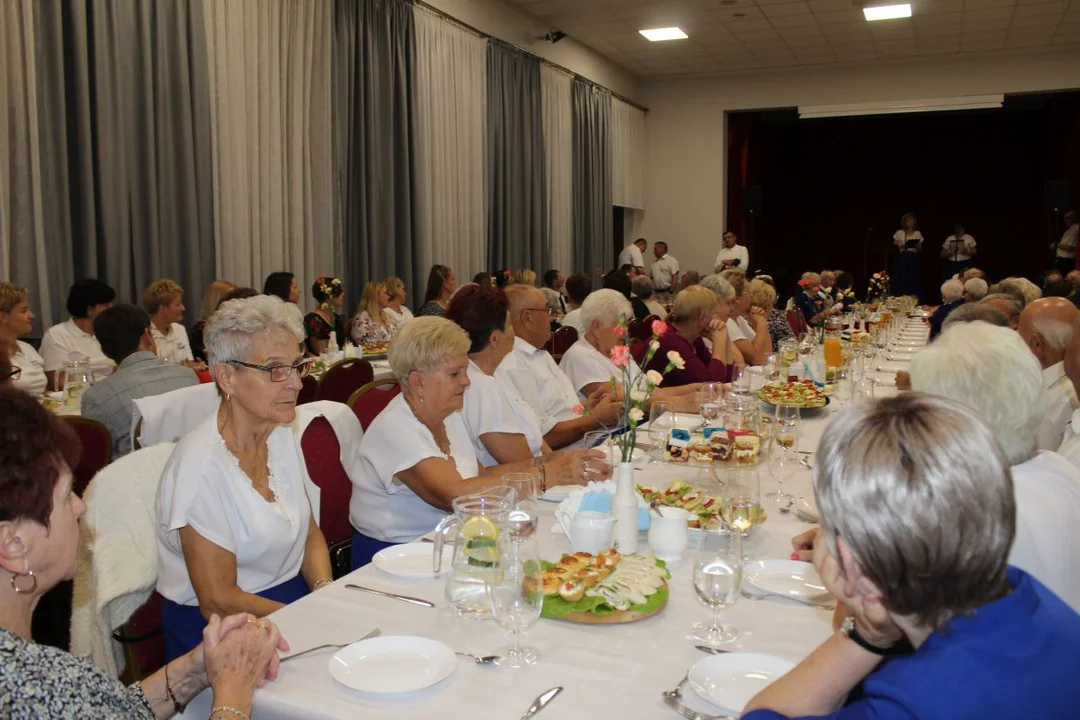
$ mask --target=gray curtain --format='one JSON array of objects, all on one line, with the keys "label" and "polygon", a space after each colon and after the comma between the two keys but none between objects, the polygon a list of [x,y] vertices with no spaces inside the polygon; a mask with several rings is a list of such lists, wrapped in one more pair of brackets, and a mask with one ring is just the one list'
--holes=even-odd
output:
[{"label": "gray curtain", "polygon": [[366,281],[396,274],[403,279],[413,304],[421,302],[428,269],[419,267],[414,247],[414,164],[411,79],[412,73],[413,18],[411,8],[402,0],[337,0],[335,10],[333,78],[334,148],[336,190],[335,217],[344,252],[345,283],[354,305]]},{"label": "gray curtain", "polygon": [[611,92],[575,77],[573,84],[573,146],[572,153],[573,175],[573,237],[575,269],[593,275],[599,271],[607,271],[614,266],[616,256],[613,237]]},{"label": "gray curtain", "polygon": [[488,46],[487,64],[488,74],[488,257],[490,270],[530,268],[541,274],[550,267],[550,254],[546,168],[542,112],[541,65],[539,60],[499,41],[491,40]]},{"label": "gray curtain", "polygon": [[37,20],[39,67],[37,101],[42,119],[43,191],[48,199],[46,248],[53,284],[50,323],[63,319],[61,298],[74,278],[93,275],[115,287],[120,300],[140,302],[144,287],[159,277],[170,277],[186,288],[190,318],[205,287],[214,278],[208,94],[202,0],[103,0],[93,3],[41,0]]}]

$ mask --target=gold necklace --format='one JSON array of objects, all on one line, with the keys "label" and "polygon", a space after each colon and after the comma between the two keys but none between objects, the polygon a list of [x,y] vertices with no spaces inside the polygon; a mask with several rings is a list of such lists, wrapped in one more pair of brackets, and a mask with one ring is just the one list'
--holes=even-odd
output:
[{"label": "gold necklace", "polygon": [[421,425],[425,427],[431,434],[434,441],[438,449],[447,459],[452,461],[450,446],[448,436],[445,443],[442,442],[436,432],[424,422],[413,406],[412,402],[406,399],[406,403],[410,410]]}]

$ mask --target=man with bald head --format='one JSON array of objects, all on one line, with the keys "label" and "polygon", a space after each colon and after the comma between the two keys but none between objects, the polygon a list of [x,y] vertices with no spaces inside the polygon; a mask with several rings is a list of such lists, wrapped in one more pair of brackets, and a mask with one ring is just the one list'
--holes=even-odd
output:
[{"label": "man with bald head", "polygon": [[1049,297],[1035,300],[1028,304],[1019,316],[1018,332],[1040,364],[1043,370],[1043,384],[1046,395],[1046,405],[1038,436],[1039,449],[1056,450],[1061,446],[1066,427],[1078,405],[1076,392],[1065,372],[1064,360],[1072,332],[1073,321],[1080,312],[1067,298]]},{"label": "man with bald head", "polygon": [[503,359],[496,371],[496,378],[512,386],[518,396],[530,405],[541,421],[541,429],[549,446],[556,449],[579,443],[587,431],[617,426],[620,406],[608,390],[597,392],[585,401],[590,415],[578,415],[573,410],[579,403],[576,390],[567,376],[560,370],[551,356],[544,348],[551,335],[546,299],[538,288],[525,285],[511,285],[506,288],[515,335],[513,351]]},{"label": "man with bald head", "polygon": [[[1077,313],[1072,322],[1071,334],[1064,355],[1063,364],[1066,375],[1072,384],[1074,390],[1080,397],[1080,313]],[[1058,452],[1065,457],[1076,466],[1080,468],[1080,408],[1074,411],[1071,418],[1065,429],[1063,440]]]}]

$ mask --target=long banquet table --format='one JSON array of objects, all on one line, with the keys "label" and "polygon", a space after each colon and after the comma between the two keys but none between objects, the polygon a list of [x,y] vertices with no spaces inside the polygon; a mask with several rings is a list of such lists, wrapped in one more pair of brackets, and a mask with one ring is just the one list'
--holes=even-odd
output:
[{"label": "long banquet table", "polygon": [[[675,686],[694,662],[704,657],[689,636],[692,623],[709,618],[709,611],[697,601],[692,584],[692,555],[690,551],[672,570],[670,602],[657,616],[632,624],[586,626],[541,618],[525,635],[523,643],[540,651],[540,663],[519,671],[479,665],[461,657],[455,673],[430,688],[401,696],[364,694],[339,685],[329,675],[328,664],[335,650],[318,651],[282,665],[279,678],[256,693],[255,715],[261,720],[293,718],[427,720],[432,718],[519,719],[539,693],[558,684],[565,689],[541,717],[565,720],[605,718],[665,719],[677,717],[662,701],[661,692]],[[295,652],[325,643],[346,643],[360,638],[376,627],[385,635],[417,635],[437,639],[453,649],[483,656],[506,646],[507,636],[491,621],[465,620],[448,611],[441,580],[409,581],[386,575],[369,564],[272,615]],[[739,639],[724,647],[731,650],[768,653],[798,662],[831,634],[831,612],[781,599],[752,600],[744,596],[723,612],[723,621],[739,629]],[[789,558],[793,536],[811,527],[791,513],[780,514],[776,502],[763,497],[776,487],[764,461],[759,468],[763,506],[770,517],[743,544],[748,559]],[[651,465],[634,473],[638,484],[665,485],[677,478],[709,487],[712,473],[701,468]],[[552,532],[555,504],[542,502],[538,533],[542,557],[553,561],[570,548],[566,536]],[[801,420],[799,450],[813,452],[828,421],[829,409],[820,417]],[[430,609],[345,588],[347,582],[431,600],[438,608]],[[908,364],[878,360],[872,363],[887,370],[875,373],[877,398],[896,393],[891,377]],[[810,471],[802,469],[784,487],[795,496],[812,497]],[[189,706],[186,717],[206,717],[210,698],[207,691]],[[686,702],[704,712],[716,712],[686,689]],[[647,552],[647,538],[642,532],[639,547]]]}]

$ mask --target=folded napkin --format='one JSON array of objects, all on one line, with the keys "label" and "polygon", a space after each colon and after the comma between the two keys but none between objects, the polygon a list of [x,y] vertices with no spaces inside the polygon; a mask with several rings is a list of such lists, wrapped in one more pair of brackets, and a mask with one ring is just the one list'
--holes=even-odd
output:
[{"label": "folded napkin", "polygon": [[[576,512],[589,511],[593,511],[605,514],[610,514],[613,497],[611,493],[605,490],[595,490],[584,493]],[[639,507],[639,518],[638,522],[639,530],[647,530],[650,526],[648,509]]]}]

